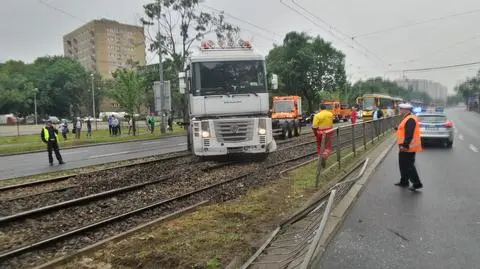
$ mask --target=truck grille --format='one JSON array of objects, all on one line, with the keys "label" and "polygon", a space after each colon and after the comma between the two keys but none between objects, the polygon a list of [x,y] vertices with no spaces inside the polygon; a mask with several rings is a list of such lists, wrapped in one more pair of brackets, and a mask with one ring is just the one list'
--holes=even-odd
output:
[{"label": "truck grille", "polygon": [[240,142],[249,141],[253,139],[254,120],[246,120],[244,121],[214,121],[214,125],[216,136],[219,142]]}]

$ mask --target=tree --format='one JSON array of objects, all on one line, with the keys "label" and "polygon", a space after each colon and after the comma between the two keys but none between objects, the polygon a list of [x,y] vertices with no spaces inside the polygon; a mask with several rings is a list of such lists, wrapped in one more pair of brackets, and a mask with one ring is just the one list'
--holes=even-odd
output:
[{"label": "tree", "polygon": [[145,102],[146,84],[147,86],[145,77],[143,73],[132,70],[126,69],[117,69],[113,75],[114,79],[107,83],[109,89],[108,93],[109,97],[117,101],[121,106],[125,108],[126,112],[130,114],[132,118],[133,128],[133,134],[136,134],[135,114],[139,111],[141,107]]},{"label": "tree", "polygon": [[[167,80],[167,74],[175,74],[175,76],[168,79],[171,80],[172,98],[173,107],[178,111],[182,111],[185,106],[184,96],[178,93],[178,89],[177,74],[185,69],[185,63],[195,43],[201,41],[206,35],[215,34],[220,43],[233,43],[238,37],[239,28],[232,25],[226,22],[223,14],[206,13],[200,9],[198,0],[162,0],[144,5],[146,17],[141,20],[144,26],[147,26],[147,33],[149,34],[149,27],[154,25],[159,21],[161,31],[161,35],[154,38],[150,36],[151,45],[149,50],[158,52],[161,47],[160,52],[168,58],[168,61],[164,63],[170,67],[165,77]],[[160,9],[162,14],[159,16]]]},{"label": "tree", "polygon": [[465,103],[466,104],[468,104],[468,101],[470,97],[477,93],[480,93],[480,72],[479,70],[475,77],[467,78],[466,81],[455,87],[455,91],[460,95],[462,96]]},{"label": "tree", "polygon": [[344,64],[345,55],[320,37],[313,37],[309,36],[305,33],[291,32],[285,36],[282,46],[275,46],[269,53],[267,60],[267,66],[269,73],[276,73],[284,84],[282,91],[288,94],[298,94],[307,102],[307,108],[310,113],[315,109],[314,104],[319,104],[321,95],[333,92],[345,86],[346,80]]},{"label": "tree", "polygon": [[0,64],[0,113],[8,113],[33,114],[34,108],[34,88],[38,88],[37,99],[37,104],[39,115],[55,115],[60,117],[70,115],[75,112],[80,113],[81,108],[87,103],[84,98],[86,90],[90,89],[90,77],[88,72],[77,61],[61,56],[50,56],[37,58],[32,64],[28,64],[18,61],[8,61],[4,64]]}]

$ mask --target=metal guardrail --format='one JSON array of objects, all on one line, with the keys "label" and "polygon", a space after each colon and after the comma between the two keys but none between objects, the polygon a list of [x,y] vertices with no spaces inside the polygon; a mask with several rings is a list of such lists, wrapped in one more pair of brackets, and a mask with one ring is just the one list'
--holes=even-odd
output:
[{"label": "metal guardrail", "polygon": [[[368,164],[368,159],[360,163],[338,183],[332,187],[322,196],[303,210],[280,224],[270,235],[267,240],[240,269],[255,269],[298,268],[305,269],[310,268],[313,259],[318,247],[318,243],[322,236],[331,208],[335,207],[345,196],[358,179],[362,176]],[[369,144],[373,146],[380,141],[381,137],[398,125],[401,119],[401,115],[388,118],[368,121],[352,125],[343,126],[334,128],[322,134],[322,139],[317,167],[316,184],[318,186],[321,175],[325,173],[327,169],[341,169],[344,165],[344,160],[350,156],[355,156],[362,148],[366,150]],[[333,158],[335,162],[327,168],[321,164]],[[362,167],[359,173],[351,179],[347,179],[353,172],[358,170],[361,165]],[[326,147],[330,143],[331,147],[329,155],[324,155]]]},{"label": "metal guardrail", "polygon": [[[318,187],[321,175],[327,167],[322,166],[331,158],[335,158],[335,165],[338,165],[338,169],[341,169],[345,159],[351,156],[356,156],[360,148],[366,149],[369,144],[374,145],[378,142],[380,138],[399,124],[402,118],[400,115],[378,120],[372,120],[351,125],[336,127],[322,134],[321,144],[317,167],[316,187]],[[332,145],[330,154],[325,154],[326,147],[330,144]]]},{"label": "metal guardrail", "polygon": [[[266,241],[246,263],[240,269],[249,269],[298,268],[305,269],[310,267],[315,254],[317,250],[319,241],[321,238],[331,209],[339,203],[348,192],[353,185],[363,174],[368,164],[368,158],[360,163],[348,174],[344,176],[344,180],[331,187],[329,191],[301,211],[279,225],[270,235]],[[362,169],[353,178],[346,180],[353,172],[358,170],[359,166]]]}]

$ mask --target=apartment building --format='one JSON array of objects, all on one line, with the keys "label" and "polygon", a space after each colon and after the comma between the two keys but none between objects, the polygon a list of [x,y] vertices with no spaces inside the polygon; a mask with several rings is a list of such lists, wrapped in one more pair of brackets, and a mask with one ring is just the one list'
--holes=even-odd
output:
[{"label": "apartment building", "polygon": [[[124,67],[129,67],[132,62],[137,62],[142,66],[146,64],[145,38],[143,27],[133,25],[123,24],[116,21],[105,19],[91,21],[68,34],[63,37],[64,52],[65,56],[70,57],[80,62],[86,69],[98,72],[104,78],[111,78],[112,74],[117,68]],[[98,112],[112,112],[123,111],[117,102],[104,98],[101,103]]]},{"label": "apartment building", "polygon": [[403,79],[401,80],[396,80],[395,83],[400,86],[406,89],[411,89],[415,91],[424,92],[428,94],[432,99],[437,100],[441,100],[446,101],[448,94],[447,87],[439,83],[423,79]]}]

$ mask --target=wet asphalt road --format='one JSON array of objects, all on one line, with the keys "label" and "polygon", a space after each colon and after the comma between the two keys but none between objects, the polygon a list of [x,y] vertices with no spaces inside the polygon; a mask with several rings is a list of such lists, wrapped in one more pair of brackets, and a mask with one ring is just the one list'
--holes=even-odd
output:
[{"label": "wet asphalt road", "polygon": [[392,150],[370,180],[366,188],[352,208],[343,225],[327,249],[321,262],[314,268],[331,269],[356,269],[360,268],[377,269],[411,269],[415,268],[430,269],[480,269],[480,152],[480,115],[460,109],[447,110],[448,116],[453,120],[456,128],[456,135],[453,149],[429,147],[417,156],[417,167],[425,188],[415,194],[407,190],[396,187],[392,184],[399,180],[396,147]]},{"label": "wet asphalt road", "polygon": [[66,165],[59,166],[54,156],[55,162],[53,167],[48,166],[48,157],[47,152],[33,153],[0,157],[0,180],[15,177],[25,176],[71,169],[110,162],[119,161],[156,155],[180,151],[187,149],[186,136],[178,136],[146,141],[138,141],[97,146],[82,147],[71,149],[60,150]]}]

